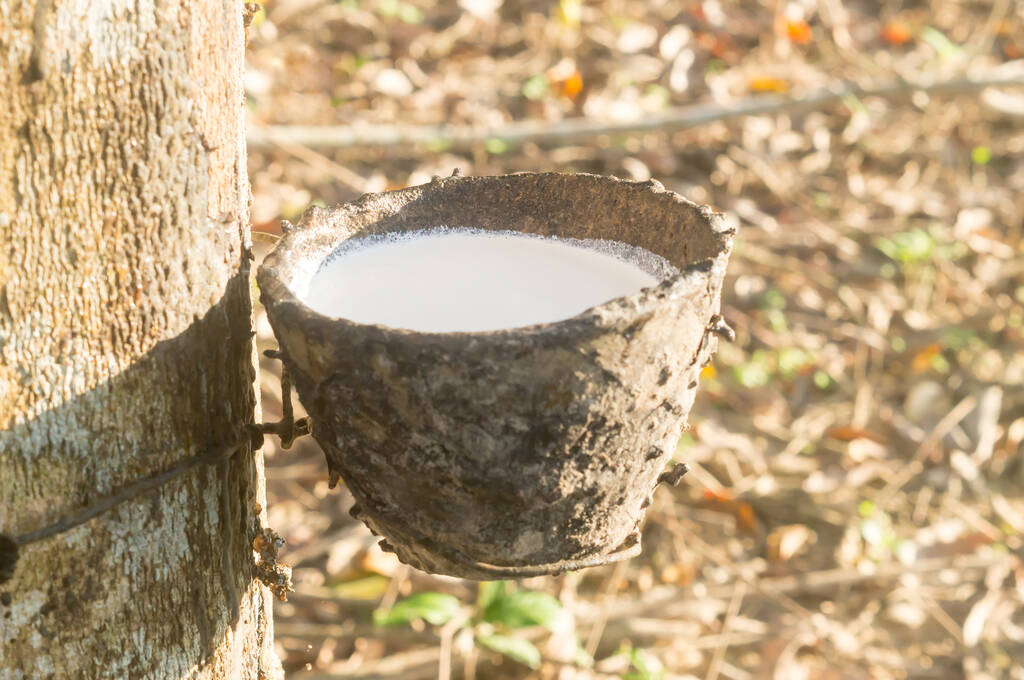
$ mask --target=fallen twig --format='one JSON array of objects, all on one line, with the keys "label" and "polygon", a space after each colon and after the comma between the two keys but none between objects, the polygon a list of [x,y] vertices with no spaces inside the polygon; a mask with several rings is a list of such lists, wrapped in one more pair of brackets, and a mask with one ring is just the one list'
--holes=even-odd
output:
[{"label": "fallen twig", "polygon": [[331,672],[293,673],[288,677],[305,680],[393,680],[398,677],[407,680],[431,680],[436,678],[441,651],[439,645],[435,647],[416,649],[398,653],[376,660],[363,662],[357,670],[348,672]]},{"label": "fallen twig", "polygon": [[[898,562],[879,565],[874,573],[863,573],[855,569],[841,568],[822,570],[768,579],[757,579],[754,590],[766,589],[773,594],[798,594],[831,589],[841,585],[847,586],[895,579],[907,574],[921,575],[950,569],[960,572],[976,569],[986,569],[1000,562],[1015,559],[1005,554],[987,553],[923,559],[909,565]],[[597,607],[581,608],[577,615],[579,623],[586,623],[602,615],[598,609],[608,610],[604,615],[608,621],[643,616],[646,612],[657,611],[661,617],[673,617],[687,607],[692,607],[706,601],[724,601],[732,596],[734,586],[730,584],[710,585],[698,598],[690,587],[670,586],[655,587],[638,598],[608,600]],[[747,597],[759,595],[755,593],[747,593]]]},{"label": "fallen twig", "polygon": [[944,437],[955,427],[973,410],[977,403],[977,398],[973,395],[968,395],[949,411],[942,418],[920,444],[912,457],[878,494],[875,503],[881,507],[886,507],[900,489],[924,469],[923,461],[936,450]]},{"label": "fallen twig", "polygon": [[489,139],[498,138],[511,145],[527,143],[563,145],[602,135],[622,135],[685,129],[713,122],[745,117],[823,108],[849,97],[863,98],[876,97],[895,99],[918,92],[955,94],[975,91],[993,86],[1024,85],[1024,60],[1017,60],[976,76],[962,76],[943,80],[897,81],[874,87],[851,85],[798,98],[787,98],[768,96],[744,99],[730,105],[704,104],[672,108],[636,119],[613,122],[580,117],[556,121],[518,121],[493,127],[380,125],[313,126],[254,126],[248,130],[248,146],[250,150],[265,149],[274,145],[286,147],[293,152],[296,148],[325,149],[438,145],[463,150],[472,148]]},{"label": "fallen twig", "polygon": [[305,641],[331,639],[338,641],[351,641],[361,637],[367,638],[371,637],[389,642],[399,642],[408,646],[416,644],[436,645],[440,642],[437,632],[430,628],[419,631],[407,626],[394,626],[382,627],[371,624],[355,623],[350,620],[339,624],[320,623],[303,621],[287,620],[283,621],[275,621],[275,637],[279,639],[294,638]]},{"label": "fallen twig", "polygon": [[742,580],[735,584],[730,602],[723,621],[719,644],[715,647],[707,675],[708,680],[717,680],[724,658],[725,653],[731,643],[733,619],[738,613],[746,592],[746,585]]}]

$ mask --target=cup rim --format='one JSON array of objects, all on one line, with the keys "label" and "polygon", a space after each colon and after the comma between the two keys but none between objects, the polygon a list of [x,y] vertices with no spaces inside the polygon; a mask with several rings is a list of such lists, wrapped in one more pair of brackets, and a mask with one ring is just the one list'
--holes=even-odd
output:
[{"label": "cup rim", "polygon": [[[723,214],[706,205],[699,205],[674,192],[667,190],[658,180],[632,181],[588,173],[527,172],[499,175],[463,177],[457,169],[450,177],[436,177],[428,183],[390,191],[364,194],[354,201],[329,208],[311,207],[303,215],[299,223],[288,229],[259,267],[257,277],[261,300],[267,308],[287,309],[319,324],[328,324],[340,330],[363,331],[394,338],[421,339],[428,341],[517,341],[526,337],[575,335],[588,329],[625,327],[671,300],[694,295],[704,289],[720,270],[723,274],[731,251],[735,230],[726,226]],[[309,255],[302,252],[312,238],[338,234],[336,220],[364,213],[383,196],[417,198],[427,191],[441,191],[455,183],[544,178],[553,176],[575,178],[606,183],[612,188],[638,187],[652,194],[665,194],[674,202],[700,216],[717,243],[717,252],[712,256],[676,266],[678,271],[653,286],[597,304],[567,318],[523,326],[475,331],[423,331],[355,321],[318,312],[303,301],[287,282],[295,268],[309,263]],[[334,241],[334,248],[359,235],[349,235]]]}]

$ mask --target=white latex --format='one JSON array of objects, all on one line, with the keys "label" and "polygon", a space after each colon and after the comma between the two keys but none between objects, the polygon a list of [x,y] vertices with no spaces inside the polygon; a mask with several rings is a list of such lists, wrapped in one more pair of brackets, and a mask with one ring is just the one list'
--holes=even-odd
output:
[{"label": "white latex", "polygon": [[511,232],[486,232],[443,228],[367,240],[365,244],[349,242],[322,266],[310,283],[304,302],[319,313],[362,323],[429,332],[483,331],[526,326],[570,318],[595,305],[657,284],[659,279],[633,263],[607,253],[614,252],[661,260],[644,251],[612,242],[599,242],[603,252],[574,243]]}]

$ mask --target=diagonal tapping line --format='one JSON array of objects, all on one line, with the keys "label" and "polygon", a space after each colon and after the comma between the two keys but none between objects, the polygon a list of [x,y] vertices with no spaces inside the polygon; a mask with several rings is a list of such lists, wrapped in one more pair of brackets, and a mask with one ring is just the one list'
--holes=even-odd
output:
[{"label": "diagonal tapping line", "polygon": [[[254,451],[262,446],[265,434],[275,434],[280,437],[283,448],[288,449],[296,438],[311,433],[311,426],[309,418],[294,419],[291,398],[290,380],[284,371],[282,381],[283,418],[278,422],[250,424],[245,426],[239,440],[219,446],[201,454],[187,458],[164,470],[131,483],[85,507],[62,517],[50,524],[17,536],[0,531],[0,585],[12,578],[22,547],[67,532],[116,507],[143,494],[167,484],[195,468],[228,460],[240,450],[247,446]],[[268,356],[277,356],[268,352]]]}]

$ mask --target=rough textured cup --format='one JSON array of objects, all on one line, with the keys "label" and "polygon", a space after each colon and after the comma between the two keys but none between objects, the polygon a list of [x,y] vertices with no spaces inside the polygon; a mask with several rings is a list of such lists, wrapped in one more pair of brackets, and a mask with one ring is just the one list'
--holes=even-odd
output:
[{"label": "rough textured cup", "polygon": [[[427,571],[481,579],[552,573],[615,561],[639,553],[639,525],[657,482],[676,476],[664,473],[693,402],[699,373],[717,346],[716,334],[728,332],[717,316],[722,283],[733,237],[717,214],[651,182],[635,183],[591,175],[546,173],[483,177],[450,177],[402,190],[369,195],[333,209],[312,208],[264,261],[257,282],[286,367],[313,422],[313,435],[324,449],[333,482],[341,477],[358,501],[352,513],[384,538],[402,561]],[[425,333],[352,322],[315,313],[298,298],[325,258],[347,239],[382,233],[425,229],[442,225],[628,243],[665,257],[680,271],[654,287],[607,302],[562,321],[488,332]]]}]

